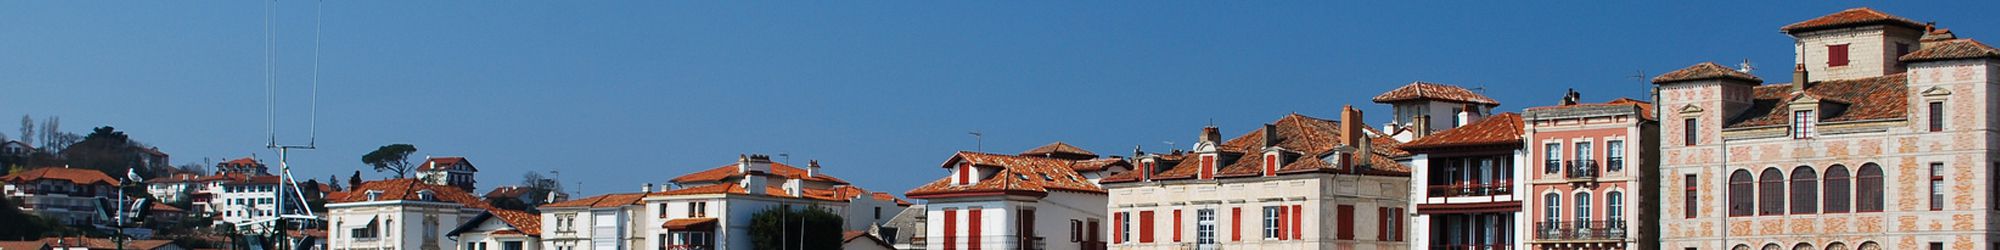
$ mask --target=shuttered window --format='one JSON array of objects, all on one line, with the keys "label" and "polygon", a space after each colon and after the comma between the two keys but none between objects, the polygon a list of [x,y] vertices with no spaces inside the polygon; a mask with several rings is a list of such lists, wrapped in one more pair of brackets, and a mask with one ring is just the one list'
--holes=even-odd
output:
[{"label": "shuttered window", "polygon": [[1839,44],[1837,45],[1828,45],[1827,50],[1828,60],[1827,64],[1829,67],[1844,66],[1849,64],[1849,44]]}]

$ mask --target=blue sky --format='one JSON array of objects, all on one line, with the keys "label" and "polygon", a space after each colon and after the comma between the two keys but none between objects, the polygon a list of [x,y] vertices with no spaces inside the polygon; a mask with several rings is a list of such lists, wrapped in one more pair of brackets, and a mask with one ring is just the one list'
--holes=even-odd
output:
[{"label": "blue sky", "polygon": [[[1483,1],[1412,3],[1145,1],[930,2],[926,1],[807,2],[615,1],[334,1],[324,3],[317,131],[319,150],[296,153],[291,161],[302,178],[344,177],[356,170],[380,178],[357,160],[366,152],[387,143],[415,143],[421,155],[466,156],[481,168],[481,189],[518,182],[524,172],[560,170],[564,181],[588,194],[637,191],[642,184],[731,163],[737,154],[790,154],[794,163],[820,159],[828,172],[872,190],[900,193],[946,174],[936,165],[955,151],[977,147],[966,131],[983,131],[986,151],[1011,153],[1060,139],[1105,154],[1127,155],[1135,145],[1162,151],[1170,140],[1186,147],[1211,120],[1231,137],[1292,112],[1331,119],[1340,105],[1357,105],[1376,126],[1387,120],[1387,107],[1367,101],[1376,94],[1418,79],[1480,88],[1510,110],[1555,103],[1566,88],[1577,88],[1589,102],[1621,97],[1644,98],[1648,83],[1629,77],[1640,71],[1656,74],[1704,61],[1753,61],[1767,80],[1787,82],[1792,49],[1779,26],[1862,5],[1918,20],[1935,21],[1969,39],[1999,34],[2000,20],[1983,16],[1996,2],[1771,2],[1581,1],[1533,5]],[[18,138],[17,116],[62,116],[64,130],[83,134],[92,126],[111,125],[172,154],[176,164],[256,155],[274,162],[275,153],[262,147],[266,140],[264,2],[100,1],[0,1],[0,119],[0,132]],[[275,64],[282,114],[276,118],[280,141],[299,144],[307,138],[307,91],[312,78],[314,1],[277,3]]]}]

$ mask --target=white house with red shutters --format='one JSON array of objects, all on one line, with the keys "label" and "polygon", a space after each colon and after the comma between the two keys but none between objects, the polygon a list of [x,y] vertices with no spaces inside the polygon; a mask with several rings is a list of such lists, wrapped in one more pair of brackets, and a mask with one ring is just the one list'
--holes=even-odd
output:
[{"label": "white house with red shutters", "polygon": [[950,171],[950,175],[914,189],[906,194],[911,198],[928,200],[924,213],[926,220],[923,238],[911,240],[923,242],[923,249],[966,250],[993,249],[1100,249],[1104,246],[1101,231],[1105,216],[1106,191],[1075,169],[1129,168],[1130,164],[1121,158],[1088,158],[1042,153],[1031,151],[1015,155],[960,151],[939,166]]}]

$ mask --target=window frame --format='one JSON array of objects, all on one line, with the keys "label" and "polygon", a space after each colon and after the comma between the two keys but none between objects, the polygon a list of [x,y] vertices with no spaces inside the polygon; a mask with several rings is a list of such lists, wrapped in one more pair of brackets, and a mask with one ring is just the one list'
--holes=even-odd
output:
[{"label": "window frame", "polygon": [[1786,176],[1783,171],[1773,167],[1763,169],[1757,176],[1758,199],[1757,206],[1758,210],[1757,215],[1767,216],[1770,215],[1782,215],[1786,213],[1786,209],[1785,204],[1787,195],[1786,192]]},{"label": "window frame", "polygon": [[1684,174],[1684,190],[1682,199],[1684,202],[1684,218],[1695,218],[1699,216],[1699,180],[1697,174]]},{"label": "window frame", "polygon": [[1942,101],[1932,101],[1927,103],[1928,115],[1928,132],[1943,132],[1945,128],[1944,117],[1945,108]]},{"label": "window frame", "polygon": [[1815,110],[1797,110],[1792,112],[1792,124],[1790,128],[1793,139],[1813,139],[1816,135],[1816,126],[1817,116]]},{"label": "window frame", "polygon": [[1930,175],[1929,182],[1929,199],[1931,211],[1942,211],[1944,208],[1946,196],[1944,193],[1946,188],[1944,183],[1946,179],[1944,173],[1946,166],[1943,162],[1931,162],[1929,165],[1929,171]]},{"label": "window frame", "polygon": [[1822,175],[1821,186],[1821,213],[1847,213],[1853,211],[1853,193],[1852,189],[1853,183],[1853,177],[1843,165],[1834,165],[1829,167]]},{"label": "window frame", "polygon": [[1885,207],[1884,179],[1882,170],[1880,166],[1874,163],[1866,163],[1856,172],[1855,187],[1855,192],[1856,200],[1854,203],[1856,212],[1883,212]]},{"label": "window frame", "polygon": [[1850,44],[1832,44],[1827,46],[1827,62],[1828,67],[1842,67],[1851,65]]},{"label": "window frame", "polygon": [[1684,146],[1694,146],[1698,144],[1700,138],[1699,133],[1699,124],[1697,118],[1686,118],[1683,123],[1684,129]]},{"label": "window frame", "polygon": [[1729,187],[1727,193],[1728,216],[1732,217],[1751,216],[1755,216],[1757,211],[1757,199],[1756,178],[1746,169],[1738,169],[1732,172],[1728,179]]},{"label": "window frame", "polygon": [[1606,151],[1607,149],[1605,168],[1608,171],[1622,171],[1625,155],[1624,140],[1606,140]]},{"label": "window frame", "polygon": [[1263,232],[1262,239],[1267,240],[1279,240],[1282,228],[1281,222],[1282,212],[1279,206],[1264,206],[1262,209],[1263,213],[1261,219],[1262,223],[1261,232]]},{"label": "window frame", "polygon": [[1813,214],[1818,213],[1818,206],[1821,202],[1818,193],[1818,188],[1822,187],[1818,183],[1819,174],[1811,166],[1798,166],[1790,173],[1788,195],[1788,208],[1790,214]]}]

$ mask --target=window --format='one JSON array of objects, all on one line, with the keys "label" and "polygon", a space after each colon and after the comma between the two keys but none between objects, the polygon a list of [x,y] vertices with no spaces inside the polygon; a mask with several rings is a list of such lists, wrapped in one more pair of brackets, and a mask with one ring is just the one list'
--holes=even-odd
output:
[{"label": "window", "polygon": [[1172,225],[1170,228],[1172,235],[1173,242],[1182,242],[1182,232],[1184,231],[1182,225],[1182,210],[1178,209],[1174,209],[1172,215]]},{"label": "window", "polygon": [[1607,193],[1606,198],[1607,206],[1606,204],[1607,210],[1606,219],[1611,223],[1615,223],[1622,224],[1624,220],[1624,208],[1622,192],[1613,191]]},{"label": "window", "polygon": [[1875,163],[1866,163],[1858,170],[1856,180],[1856,212],[1879,212],[1883,211],[1884,205],[1884,194],[1882,170]]},{"label": "window", "polygon": [[[707,202],[688,202],[688,218],[703,218],[708,217],[706,214],[706,206]],[[878,218],[879,216],[879,210],[878,212]]]},{"label": "window", "polygon": [[1824,195],[1822,199],[1823,203],[1823,212],[1828,213],[1845,213],[1849,211],[1851,198],[1849,189],[1851,180],[1848,172],[1844,166],[1839,165],[1835,165],[1828,168],[1824,178],[1823,189]]},{"label": "window", "polygon": [[1790,203],[1790,209],[1792,214],[1812,214],[1817,212],[1817,207],[1819,198],[1817,194],[1818,183],[1816,183],[1818,175],[1810,166],[1801,166],[1794,169],[1791,176]]},{"label": "window", "polygon": [[1782,171],[1775,168],[1767,168],[1759,174],[1758,191],[1758,215],[1779,215],[1784,214],[1785,210],[1783,206],[1785,199],[1784,189],[1785,179]]},{"label": "window", "polygon": [[1944,130],[1944,108],[1942,102],[1928,102],[1928,122],[1930,132],[1940,132]]},{"label": "window", "polygon": [[1263,157],[1264,159],[1264,176],[1271,176],[1275,175],[1278,169],[1278,157],[1274,154],[1268,154]]},{"label": "window", "polygon": [[1275,240],[1279,238],[1281,227],[1279,223],[1282,212],[1278,206],[1267,206],[1263,208],[1263,239],[1270,240]]},{"label": "window", "polygon": [[1084,226],[1082,221],[1073,219],[1069,220],[1071,231],[1070,238],[1070,242],[1083,242],[1083,231]]},{"label": "window", "polygon": [[1551,223],[1560,222],[1561,206],[1562,201],[1559,194],[1553,193],[1549,193],[1544,196],[1544,222]]},{"label": "window", "polygon": [[1934,162],[1930,164],[1930,177],[1929,181],[1930,193],[1930,210],[1937,211],[1943,210],[1945,197],[1944,192],[1944,164],[1940,162]]},{"label": "window", "polygon": [[503,248],[502,250],[522,250],[523,248],[522,242],[516,241],[505,241],[507,242],[502,242]]},{"label": "window", "polygon": [[1816,119],[1815,112],[1810,110],[1806,110],[1802,111],[1793,111],[1793,120],[1791,130],[1794,139],[1812,139],[1815,133],[1815,125]]},{"label": "window", "polygon": [[1577,193],[1575,197],[1576,201],[1573,206],[1576,208],[1576,222],[1580,227],[1586,227],[1593,217],[1591,207],[1592,204],[1591,193],[1584,192],[1582,193]]},{"label": "window", "polygon": [[1697,120],[1693,118],[1684,119],[1684,146],[1692,146],[1698,144],[1698,131]]},{"label": "window", "polygon": [[1242,207],[1234,207],[1230,210],[1232,211],[1232,223],[1231,227],[1232,233],[1231,237],[1232,241],[1241,241]]},{"label": "window", "polygon": [[1622,171],[1625,153],[1624,142],[1621,140],[1611,140],[1607,142],[1607,161],[1604,165],[1608,171]]},{"label": "window", "polygon": [[1696,174],[1686,174],[1684,178],[1685,185],[1684,190],[1684,195],[1682,199],[1684,202],[1684,218],[1696,218],[1698,215],[1699,207],[1697,202],[1698,198],[1698,179]]},{"label": "window", "polygon": [[1849,64],[1848,52],[1848,44],[1840,44],[1836,45],[1827,45],[1827,50],[1828,60],[1827,65],[1830,67],[1845,66]]},{"label": "window", "polygon": [[1197,210],[1197,233],[1196,241],[1198,245],[1211,246],[1216,245],[1216,215],[1214,209],[1207,208]]},{"label": "window", "polygon": [[1353,227],[1354,221],[1354,205],[1338,205],[1336,213],[1336,239],[1341,240],[1353,240],[1355,237],[1355,231]]},{"label": "window", "polygon": [[1753,201],[1754,186],[1754,182],[1749,171],[1739,169],[1731,174],[1729,178],[1730,187],[1728,192],[1729,216],[1748,216],[1753,215],[1755,204]]},{"label": "window", "polygon": [[350,234],[353,238],[362,239],[369,239],[378,238],[380,234],[380,222],[372,219],[362,226],[364,227],[352,229]]},{"label": "window", "polygon": [[1545,156],[1545,173],[1552,174],[1559,173],[1561,166],[1562,152],[1561,145],[1557,143],[1547,143],[1544,150]]},{"label": "window", "polygon": [[[957,243],[957,224],[958,220],[957,209],[953,208],[944,208],[943,228],[944,230],[942,241],[945,250],[950,250],[956,249]],[[1116,217],[1118,214],[1114,214]]]},{"label": "window", "polygon": [[1941,242],[1929,242],[1928,245],[1930,250],[1943,250],[1945,245]]},{"label": "window", "polygon": [[969,162],[959,164],[957,171],[957,183],[961,185],[966,185],[971,184],[970,176],[972,169]]},{"label": "window", "polygon": [[1119,212],[1117,218],[1116,217],[1119,235],[1117,238],[1119,242],[1130,242],[1131,226],[1129,212]]}]

